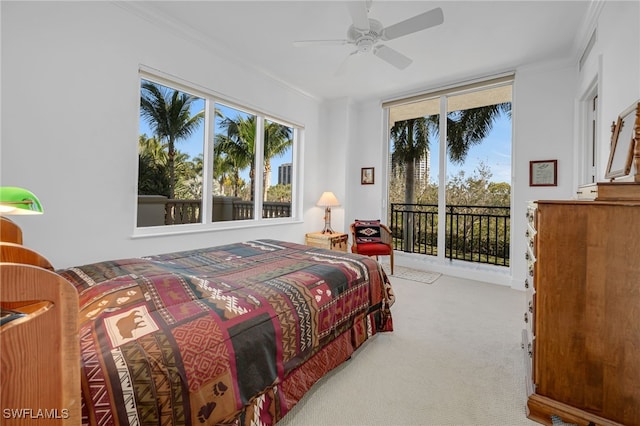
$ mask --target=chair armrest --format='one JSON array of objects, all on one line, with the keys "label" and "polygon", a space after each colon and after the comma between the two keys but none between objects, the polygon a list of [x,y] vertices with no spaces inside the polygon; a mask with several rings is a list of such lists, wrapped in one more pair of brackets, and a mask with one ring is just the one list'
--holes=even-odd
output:
[{"label": "chair armrest", "polygon": [[393,243],[392,234],[391,230],[385,225],[380,223],[382,243],[383,241],[383,243],[392,247]]}]

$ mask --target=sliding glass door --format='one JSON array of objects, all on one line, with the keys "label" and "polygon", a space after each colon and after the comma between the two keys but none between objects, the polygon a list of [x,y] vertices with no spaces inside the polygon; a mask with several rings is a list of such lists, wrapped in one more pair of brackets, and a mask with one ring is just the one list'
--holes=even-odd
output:
[{"label": "sliding glass door", "polygon": [[396,250],[444,258],[509,266],[511,177],[511,79],[497,84],[452,90],[389,106],[389,172],[389,221],[393,231]]}]

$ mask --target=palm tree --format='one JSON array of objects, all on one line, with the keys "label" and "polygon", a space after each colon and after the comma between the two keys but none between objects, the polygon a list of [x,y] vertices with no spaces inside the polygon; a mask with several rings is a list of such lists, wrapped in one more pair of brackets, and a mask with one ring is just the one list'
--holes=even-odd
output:
[{"label": "palm tree", "polygon": [[175,196],[175,187],[176,183],[175,168],[176,155],[175,142],[188,137],[198,129],[204,117],[204,110],[192,116],[190,112],[190,106],[197,97],[161,86],[148,81],[143,81],[141,89],[141,97],[140,104],[142,117],[146,119],[159,141],[166,144],[168,152],[169,186],[168,196],[172,200]]},{"label": "palm tree", "polygon": [[395,123],[391,130],[391,136],[393,143],[392,165],[395,167],[402,167],[404,172],[405,182],[405,203],[409,204],[414,202],[415,172],[415,163],[427,155],[429,148],[429,131],[437,129],[437,120],[432,116],[409,119]]},{"label": "palm tree", "polygon": [[449,113],[447,117],[447,144],[450,161],[459,164],[463,163],[470,148],[474,145],[481,143],[489,133],[492,128],[495,121],[502,113],[511,114],[511,102],[492,105],[468,109]]},{"label": "palm tree", "polygon": [[286,152],[288,148],[292,146],[292,128],[270,121],[265,121],[264,138],[264,168],[263,191],[263,200],[267,202],[267,178],[271,172],[271,158],[281,155]]},{"label": "palm tree", "polygon": [[253,200],[254,194],[255,160],[255,146],[256,116],[243,117],[239,115],[235,120],[227,117],[220,122],[220,128],[227,133],[220,133],[216,135],[214,151],[216,156],[225,156],[226,160],[233,164],[234,174],[234,195],[238,197],[240,180],[239,171],[249,166],[249,176],[251,183],[251,188],[250,199]]}]

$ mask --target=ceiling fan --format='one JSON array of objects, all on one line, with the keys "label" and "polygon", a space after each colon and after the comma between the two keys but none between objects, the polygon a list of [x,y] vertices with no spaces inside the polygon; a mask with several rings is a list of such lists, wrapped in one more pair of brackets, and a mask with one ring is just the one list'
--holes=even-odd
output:
[{"label": "ceiling fan", "polygon": [[302,40],[293,42],[295,47],[319,45],[353,45],[357,48],[347,57],[340,68],[343,69],[347,59],[353,55],[371,53],[401,70],[406,68],[412,63],[412,59],[392,48],[379,42],[392,40],[442,24],[444,20],[442,9],[439,7],[386,27],[379,21],[368,16],[372,0],[348,1],[347,3],[353,24],[348,27],[346,39],[332,40]]}]

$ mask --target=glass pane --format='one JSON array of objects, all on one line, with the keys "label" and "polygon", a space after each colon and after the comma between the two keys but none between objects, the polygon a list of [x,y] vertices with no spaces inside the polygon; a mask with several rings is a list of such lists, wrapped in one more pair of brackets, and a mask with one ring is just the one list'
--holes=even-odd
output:
[{"label": "glass pane", "polygon": [[511,165],[511,85],[461,95],[451,96],[448,100],[449,111],[447,117],[447,146],[446,211],[447,215],[446,234],[446,256],[449,258],[508,266],[509,262]]},{"label": "glass pane", "polygon": [[223,104],[217,103],[215,107],[214,142],[214,166],[213,174],[214,178],[213,215],[212,219],[214,222],[253,219],[254,215],[255,195],[255,159],[256,155],[255,144],[257,131],[256,126],[256,116]]},{"label": "glass pane", "polygon": [[265,119],[264,142],[264,167],[263,192],[264,196],[262,218],[291,217],[292,187],[293,157],[293,139],[294,133],[293,128]]},{"label": "glass pane", "polygon": [[389,184],[390,214],[389,223],[393,233],[396,250],[433,255],[437,255],[438,187],[438,170],[439,146],[438,131],[439,113],[439,99],[433,99],[393,110],[390,115],[398,120],[393,123],[390,132],[390,168]]},{"label": "glass pane", "polygon": [[193,95],[143,79],[141,83],[139,129],[138,205],[137,216],[137,227],[170,225],[201,222],[204,132],[204,100]]}]

